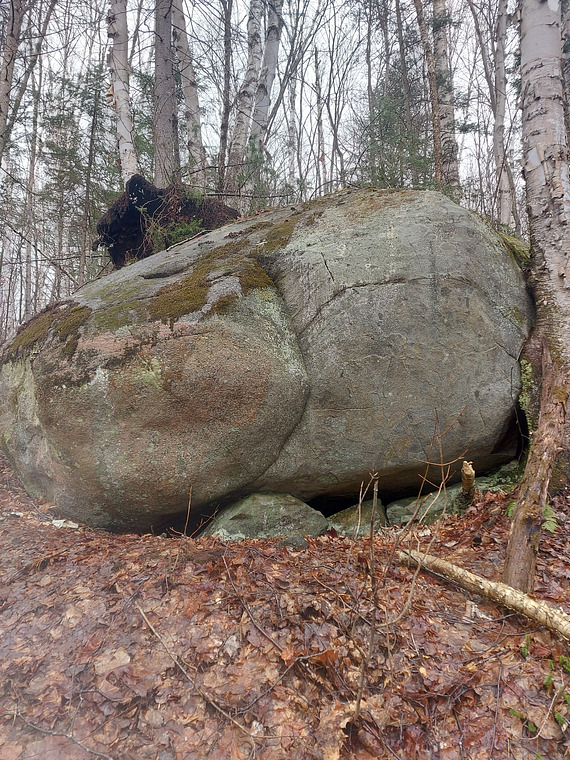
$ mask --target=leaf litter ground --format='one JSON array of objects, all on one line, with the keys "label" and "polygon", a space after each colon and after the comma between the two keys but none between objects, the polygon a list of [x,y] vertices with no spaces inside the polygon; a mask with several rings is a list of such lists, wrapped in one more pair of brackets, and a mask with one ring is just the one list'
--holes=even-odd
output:
[{"label": "leaf litter ground", "polygon": [[[506,496],[487,494],[463,517],[449,517],[442,525],[406,533],[392,528],[369,540],[350,541],[333,535],[311,540],[304,550],[278,545],[277,540],[251,540],[228,544],[217,540],[110,534],[82,527],[75,529],[54,526],[55,508],[27,498],[5,459],[0,464],[0,753],[1,760],[109,760],[247,760],[374,758],[473,760],[570,757],[570,653],[567,643],[550,632],[438,577],[421,571],[413,585],[413,571],[390,559],[396,542],[414,549],[430,546],[430,552],[494,581],[500,579],[507,537]],[[536,596],[570,613],[569,498],[554,501],[559,530],[542,536]]]}]

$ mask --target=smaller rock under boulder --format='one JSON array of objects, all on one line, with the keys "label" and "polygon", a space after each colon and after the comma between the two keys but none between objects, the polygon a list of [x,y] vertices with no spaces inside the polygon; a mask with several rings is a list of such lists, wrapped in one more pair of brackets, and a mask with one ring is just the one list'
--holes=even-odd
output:
[{"label": "smaller rock under boulder", "polygon": [[[370,530],[370,524],[372,519],[373,505],[372,499],[362,502],[361,511],[358,504],[343,510],[333,515],[329,519],[329,525],[340,535],[349,538],[359,538],[368,535]],[[378,532],[379,529],[387,524],[386,515],[382,503],[378,500],[374,525],[374,532]]]},{"label": "smaller rock under boulder", "polygon": [[[444,491],[425,494],[420,497],[421,505],[414,521],[422,520],[425,524],[431,524],[441,517],[445,509],[446,514],[453,513],[454,503],[461,490],[461,484],[449,487]],[[386,507],[387,520],[389,525],[407,524],[414,514],[417,506],[418,497],[409,497],[393,502]]]},{"label": "smaller rock under boulder", "polygon": [[317,536],[325,533],[329,524],[322,514],[305,503],[288,494],[270,494],[256,493],[242,499],[226,508],[210,522],[202,534],[215,536],[225,540],[238,540],[250,538],[271,538],[279,536]]}]

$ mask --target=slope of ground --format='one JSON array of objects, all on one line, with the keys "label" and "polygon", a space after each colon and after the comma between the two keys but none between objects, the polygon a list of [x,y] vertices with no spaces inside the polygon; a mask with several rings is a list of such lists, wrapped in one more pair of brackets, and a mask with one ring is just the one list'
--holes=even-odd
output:
[{"label": "slope of ground", "polygon": [[[0,460],[0,757],[4,760],[87,760],[94,758],[121,760],[246,760],[374,758],[473,760],[570,757],[570,653],[567,643],[550,632],[426,572],[418,574],[390,559],[395,544],[427,549],[436,554],[492,580],[500,579],[507,537],[506,497],[486,495],[465,516],[408,534],[393,528],[369,540],[349,541],[333,535],[310,541],[307,549],[280,546],[277,541],[246,541],[227,545],[217,540],[110,534],[81,527],[59,527],[54,508],[28,499],[7,463]],[[570,613],[569,503],[563,497],[554,504],[559,530],[542,538],[536,596]]]}]

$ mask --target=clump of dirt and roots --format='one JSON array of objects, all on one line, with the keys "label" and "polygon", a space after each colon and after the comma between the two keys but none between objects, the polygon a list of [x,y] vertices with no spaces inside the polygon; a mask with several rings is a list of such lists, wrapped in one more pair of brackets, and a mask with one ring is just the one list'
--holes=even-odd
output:
[{"label": "clump of dirt and roots", "polygon": [[137,173],[127,182],[125,191],[121,194],[97,223],[98,237],[94,244],[94,250],[101,246],[106,247],[115,268],[119,269],[131,261],[142,259],[203,231],[213,230],[239,217],[239,212],[214,198],[203,197],[181,183],[175,183],[163,189],[158,188]]}]

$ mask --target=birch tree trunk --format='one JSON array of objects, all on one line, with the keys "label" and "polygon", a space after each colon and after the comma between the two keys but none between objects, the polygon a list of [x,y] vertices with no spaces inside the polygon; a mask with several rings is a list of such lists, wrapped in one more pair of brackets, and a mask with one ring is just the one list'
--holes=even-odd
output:
[{"label": "birch tree trunk", "polygon": [[221,0],[223,15],[224,37],[224,53],[223,86],[221,96],[220,140],[218,158],[218,174],[217,189],[218,193],[223,193],[225,185],[227,159],[229,124],[229,118],[231,106],[230,95],[232,48],[231,23],[233,4],[233,0]]},{"label": "birch tree trunk", "polygon": [[247,144],[250,128],[252,115],[262,60],[263,50],[261,39],[261,24],[263,9],[263,0],[251,0],[250,4],[248,22],[248,60],[245,74],[237,96],[237,111],[232,140],[230,145],[226,183],[226,192],[233,194],[239,194],[238,174],[244,174]]},{"label": "birch tree trunk", "polygon": [[537,309],[537,324],[532,342],[541,350],[542,372],[541,406],[538,427],[534,434],[523,479],[518,490],[517,504],[510,531],[503,579],[505,583],[529,593],[533,590],[536,558],[545,502],[554,463],[562,445],[570,384],[570,240],[568,230],[570,215],[570,182],[568,172],[568,145],[566,135],[561,50],[561,12],[559,1],[523,0],[521,30],[522,124],[524,168],[533,259],[532,271]]},{"label": "birch tree trunk", "polygon": [[317,185],[315,191],[315,195],[319,196],[327,192],[327,166],[325,152],[323,118],[323,108],[324,104],[323,100],[318,50],[315,46],[314,54],[315,68],[315,91],[317,106],[317,112],[316,116],[317,126],[317,137],[316,160],[315,170]]},{"label": "birch tree trunk", "polygon": [[456,195],[460,195],[460,185],[458,161],[458,147],[455,130],[454,89],[449,56],[447,35],[450,19],[450,15],[446,0],[433,0],[433,21],[434,59],[436,78],[439,115],[441,128],[442,166],[443,181],[456,190]]},{"label": "birch tree trunk", "polygon": [[197,82],[182,7],[182,0],[174,0],[172,8],[173,42],[178,62],[182,91],[184,98],[188,156],[192,184],[204,192],[206,187],[206,156],[202,138],[202,131]]},{"label": "birch tree trunk", "polygon": [[178,127],[177,104],[174,73],[174,57],[172,41],[172,0],[156,0],[155,9],[155,65],[153,134],[154,156],[154,183],[159,187],[165,187],[174,181],[180,170],[180,159],[178,137]]},{"label": "birch tree trunk", "polygon": [[8,113],[10,105],[10,97],[13,84],[13,76],[16,59],[21,40],[21,31],[24,17],[28,7],[27,0],[11,0],[8,4],[8,17],[6,27],[6,34],[1,55],[0,72],[0,164],[8,139],[7,131]]},{"label": "birch tree trunk", "polygon": [[109,12],[107,17],[108,35],[112,42],[107,61],[109,66],[111,81],[111,88],[110,92],[116,115],[117,135],[117,140],[123,187],[133,174],[138,173],[138,163],[134,141],[134,133],[129,91],[128,31],[127,22],[127,0],[110,0]]},{"label": "birch tree trunk", "polygon": [[[406,127],[409,135],[414,135],[414,127],[411,106],[411,91],[406,60],[402,17],[400,0],[395,0],[396,20],[398,39],[399,56],[402,80],[403,96],[405,111]],[[418,171],[416,166],[413,163],[410,167],[410,172],[413,186],[416,187],[419,183]]]},{"label": "birch tree trunk", "polygon": [[255,153],[261,152],[266,141],[272,88],[277,68],[278,56],[283,20],[282,16],[283,0],[276,0],[268,6],[266,40],[261,70],[258,82],[250,136],[250,142]]}]

